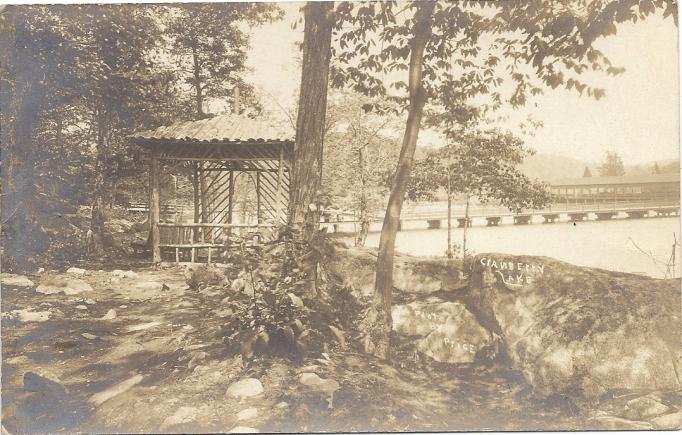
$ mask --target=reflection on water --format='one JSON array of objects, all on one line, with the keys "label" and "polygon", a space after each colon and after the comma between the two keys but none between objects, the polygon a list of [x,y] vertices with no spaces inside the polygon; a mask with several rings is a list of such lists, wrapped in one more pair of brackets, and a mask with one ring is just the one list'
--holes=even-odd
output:
[{"label": "reflection on water", "polygon": [[[667,263],[671,256],[675,234],[680,240],[680,221],[678,217],[673,218],[621,219],[605,222],[590,221],[573,223],[535,224],[524,226],[511,225],[496,227],[477,226],[469,228],[467,235],[469,251],[475,253],[491,252],[547,256],[578,265],[642,274],[662,278],[666,275]],[[447,243],[447,229],[427,230],[403,230],[398,233],[396,247],[398,251],[419,256],[437,256],[444,255]],[[367,240],[367,247],[378,247],[379,233],[370,233]],[[463,230],[455,227],[452,239],[461,244]],[[679,246],[676,253],[675,276],[680,277],[680,253]]]}]

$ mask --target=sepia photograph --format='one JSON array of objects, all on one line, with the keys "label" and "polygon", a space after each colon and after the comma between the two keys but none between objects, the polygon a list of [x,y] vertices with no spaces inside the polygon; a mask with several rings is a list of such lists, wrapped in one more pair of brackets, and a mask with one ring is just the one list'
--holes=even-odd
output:
[{"label": "sepia photograph", "polygon": [[678,4],[676,0],[354,0],[336,1],[0,4],[0,325],[2,434],[95,433],[289,433],[673,430],[682,428],[682,331],[680,221],[680,117]]}]

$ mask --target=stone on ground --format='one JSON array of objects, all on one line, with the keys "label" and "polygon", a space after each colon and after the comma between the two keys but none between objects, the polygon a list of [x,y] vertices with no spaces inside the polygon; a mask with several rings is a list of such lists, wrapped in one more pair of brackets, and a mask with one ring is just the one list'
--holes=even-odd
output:
[{"label": "stone on ground", "polygon": [[666,413],[671,409],[668,406],[650,397],[640,397],[630,400],[627,405],[626,417],[632,419],[646,419]]},{"label": "stone on ground", "polygon": [[163,421],[160,426],[161,432],[175,425],[189,423],[195,421],[198,412],[196,408],[192,407],[182,406],[174,413]]},{"label": "stone on ground", "polygon": [[299,379],[302,384],[315,390],[329,394],[333,393],[341,387],[338,382],[332,379],[325,379],[321,378],[315,373],[306,372],[301,374]]},{"label": "stone on ground", "polygon": [[288,293],[288,295],[293,305],[298,308],[303,308],[305,307],[304,303],[300,297],[292,293]]},{"label": "stone on ground", "polygon": [[62,276],[55,276],[44,280],[36,289],[36,292],[49,295],[52,294],[63,293],[67,295],[76,295],[85,292],[89,292],[93,290],[92,286],[84,280],[76,278],[69,278]]},{"label": "stone on ground", "polygon": [[251,397],[256,396],[260,394],[264,391],[263,387],[261,383],[258,379],[252,378],[247,378],[236,382],[229,386],[227,390],[227,394],[233,397],[238,398]]},{"label": "stone on ground", "polygon": [[66,270],[66,273],[78,275],[84,275],[86,272],[86,270],[81,268],[75,267],[70,267],[70,268]]},{"label": "stone on ground", "polygon": [[145,290],[161,290],[163,284],[159,282],[155,281],[141,281],[141,282],[136,283],[135,288]]},{"label": "stone on ground", "polygon": [[243,420],[247,420],[255,418],[258,416],[258,412],[257,408],[253,407],[252,407],[245,409],[237,413],[237,420],[241,421]]},{"label": "stone on ground", "polygon": [[105,315],[100,319],[103,320],[112,320],[116,318],[117,316],[117,314],[115,310],[113,309],[109,309]]},{"label": "stone on ground", "polygon": [[0,274],[0,283],[5,286],[24,287],[32,287],[35,285],[34,282],[29,279],[25,276],[21,275],[7,274]]},{"label": "stone on ground", "polygon": [[655,429],[664,430],[676,430],[682,428],[682,410],[677,412],[663,415],[655,418],[651,420],[652,423]]},{"label": "stone on ground", "polygon": [[50,311],[30,311],[25,309],[23,310],[14,310],[8,313],[8,317],[19,321],[24,323],[33,322],[43,322],[49,320],[50,315]]},{"label": "stone on ground", "polygon": [[137,374],[126,380],[91,396],[88,402],[96,406],[98,406],[116,396],[128,390],[142,381],[143,375]]}]

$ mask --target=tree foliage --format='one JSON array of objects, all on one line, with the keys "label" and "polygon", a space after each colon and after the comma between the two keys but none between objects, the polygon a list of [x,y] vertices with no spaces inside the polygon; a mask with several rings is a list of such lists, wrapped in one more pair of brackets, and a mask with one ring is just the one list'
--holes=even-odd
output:
[{"label": "tree foliage", "polygon": [[387,133],[393,130],[398,121],[394,116],[366,112],[362,107],[371,103],[371,99],[352,93],[345,92],[333,95],[330,101],[327,119],[327,131],[325,138],[323,177],[322,189],[330,195],[332,206],[353,211],[360,225],[356,238],[356,246],[363,246],[370,223],[376,214],[385,207],[388,192],[387,177],[393,171],[399,147],[396,138],[387,137]]},{"label": "tree foliage", "polygon": [[174,57],[176,66],[181,82],[192,92],[192,98],[187,100],[194,109],[194,116],[199,119],[209,116],[205,111],[208,100],[219,98],[233,105],[234,88],[239,87],[240,97],[251,109],[260,109],[259,103],[252,86],[244,81],[243,76],[247,71],[246,61],[248,49],[250,45],[250,35],[244,26],[255,27],[279,19],[283,16],[283,11],[273,3],[234,3],[190,3],[173,5],[168,12],[170,23],[166,33],[172,44],[170,51]]},{"label": "tree foliage", "polygon": [[446,187],[449,171],[452,194],[465,194],[477,197],[482,202],[495,201],[518,213],[524,210],[543,207],[549,200],[548,188],[544,183],[530,179],[518,169],[524,158],[532,153],[529,149],[525,148],[522,141],[511,133],[497,130],[473,131],[462,134],[451,144],[431,153],[416,165],[407,193],[410,198],[417,199],[437,189]]},{"label": "tree foliage", "polygon": [[618,153],[610,151],[606,153],[605,159],[598,169],[601,176],[621,176],[625,175],[625,168],[622,159]]}]

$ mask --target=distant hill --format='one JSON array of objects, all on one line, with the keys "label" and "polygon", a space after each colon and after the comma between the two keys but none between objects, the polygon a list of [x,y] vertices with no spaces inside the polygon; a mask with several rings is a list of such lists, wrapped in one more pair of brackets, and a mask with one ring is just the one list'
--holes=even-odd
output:
[{"label": "distant hill", "polygon": [[[589,162],[578,159],[550,154],[538,153],[525,159],[521,166],[522,171],[531,178],[537,178],[549,183],[562,178],[573,178],[582,177],[586,166],[589,168],[593,176],[599,176],[598,167],[601,163]],[[650,162],[633,165],[625,165],[626,175],[637,176],[649,174],[655,162]],[[672,172],[679,171],[679,160],[673,159],[666,159],[656,161],[661,172]]]}]

